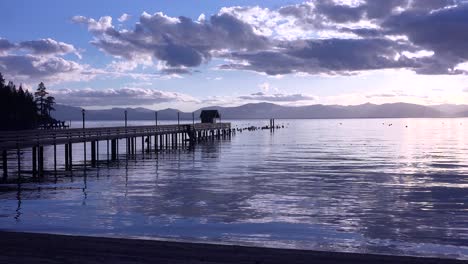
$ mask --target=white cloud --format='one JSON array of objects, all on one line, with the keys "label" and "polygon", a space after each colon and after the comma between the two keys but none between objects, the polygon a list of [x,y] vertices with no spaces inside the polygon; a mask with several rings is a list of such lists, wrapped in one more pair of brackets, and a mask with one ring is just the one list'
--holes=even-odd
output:
[{"label": "white cloud", "polygon": [[73,53],[81,59],[81,55],[75,48],[73,45],[62,42],[60,42],[50,38],[42,39],[37,40],[27,41],[20,42],[17,46],[19,49],[23,49],[30,50],[32,54],[39,55],[51,55],[49,56],[64,55],[69,53]]},{"label": "white cloud", "polygon": [[56,97],[57,100],[64,104],[78,106],[97,106],[148,105],[170,102],[198,102],[198,100],[189,95],[181,93],[164,91],[148,88],[131,88],[109,89],[99,89],[88,88],[84,89],[73,89],[51,90],[50,94]]},{"label": "white cloud", "polygon": [[118,19],[118,21],[122,23],[130,19],[131,17],[129,14],[125,13],[123,13]]},{"label": "white cloud", "polygon": [[89,31],[96,32],[103,32],[107,30],[108,29],[113,28],[112,21],[112,17],[108,16],[104,16],[97,20],[90,18],[89,18],[82,16],[74,16],[72,19],[73,22],[87,25]]},{"label": "white cloud", "polygon": [[197,20],[199,23],[202,23],[206,21],[206,18],[205,14],[202,13],[202,15],[201,13]]},{"label": "white cloud", "polygon": [[315,97],[309,95],[299,94],[284,94],[282,93],[268,94],[264,92],[257,92],[259,93],[255,93],[248,95],[244,96],[240,96],[239,98],[245,100],[259,101],[274,102],[290,102],[307,101],[311,101],[315,100]]},{"label": "white cloud", "polygon": [[16,82],[27,83],[34,83],[40,81],[51,83],[56,83],[68,81],[86,81],[95,78],[101,71],[93,68],[89,65],[63,58],[65,55],[74,54],[81,60],[81,55],[77,49],[71,44],[59,41],[49,38],[24,41],[13,43],[5,39],[0,39],[0,71],[10,79]]}]

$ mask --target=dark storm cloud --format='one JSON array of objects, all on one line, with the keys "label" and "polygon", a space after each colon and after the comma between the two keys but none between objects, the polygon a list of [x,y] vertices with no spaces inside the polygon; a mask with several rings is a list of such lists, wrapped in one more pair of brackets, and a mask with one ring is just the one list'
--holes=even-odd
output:
[{"label": "dark storm cloud", "polygon": [[316,12],[323,14],[329,19],[335,22],[341,23],[350,22],[356,22],[362,19],[365,13],[365,6],[352,7],[348,6],[340,5],[335,5],[327,2],[326,4],[318,4],[316,8]]},{"label": "dark storm cloud", "polygon": [[162,73],[169,74],[191,74],[192,72],[191,70],[184,68],[168,68],[161,70]]},{"label": "dark storm cloud", "polygon": [[[362,71],[388,69],[410,69],[421,74],[465,74],[463,70],[456,69],[457,64],[468,61],[468,10],[467,5],[455,0],[370,0],[348,4],[331,0],[319,0],[300,4],[287,6],[274,10],[251,7],[240,7],[226,8],[206,20],[195,21],[186,17],[168,17],[161,13],[150,15],[144,12],[133,30],[118,30],[112,26],[112,17],[103,17],[98,20],[77,16],[72,20],[86,25],[95,38],[92,43],[108,54],[127,60],[137,60],[143,56],[151,56],[159,62],[162,73],[190,73],[191,69],[209,61],[214,57],[229,60],[220,69],[249,70],[274,75],[301,72],[313,74],[349,74]],[[433,55],[411,55],[423,50],[432,51]],[[258,31],[259,26],[271,28]],[[290,28],[284,27],[290,23]]]},{"label": "dark storm cloud", "polygon": [[198,22],[185,17],[171,18],[159,13],[152,15],[144,13],[140,18],[139,22],[132,31],[118,31],[111,27],[99,31],[93,30],[96,21],[82,17],[74,17],[75,22],[87,24],[89,29],[95,34],[98,40],[91,42],[107,53],[129,59],[135,58],[142,54],[149,54],[162,61],[171,67],[195,67],[211,59],[211,52],[227,49],[232,50],[240,50],[244,49],[253,50],[268,47],[268,40],[264,37],[255,35],[251,26],[228,14],[213,15],[209,21]]},{"label": "dark storm cloud", "polygon": [[[468,60],[468,5],[462,5],[455,8],[445,9],[429,13],[418,11],[408,11],[396,16],[391,17],[382,24],[383,27],[388,34],[404,35],[407,36],[410,42],[427,50],[431,50],[435,53],[433,57],[422,61],[426,64],[420,72],[427,74],[449,73],[457,64]],[[461,73],[456,71],[452,73]]]},{"label": "dark storm cloud", "polygon": [[379,19],[390,16],[393,10],[398,7],[402,8],[406,6],[408,4],[408,0],[387,0],[383,1],[379,0],[368,0],[364,5],[364,6],[366,10],[367,17],[371,19]]},{"label": "dark storm cloud", "polygon": [[452,6],[456,4],[457,1],[453,0],[412,0],[411,3],[411,8],[417,10],[435,10],[443,8],[448,6]]},{"label": "dark storm cloud", "polygon": [[439,9],[456,4],[455,0],[375,0],[369,0],[365,1],[360,5],[354,6],[336,3],[334,0],[318,0],[313,2],[283,7],[279,9],[279,13],[299,18],[302,22],[317,25],[323,23],[324,19],[339,23],[356,22],[364,18],[371,19],[383,19],[391,16],[394,11],[399,8],[403,10],[418,10],[429,11]]},{"label": "dark storm cloud", "polygon": [[4,52],[12,49],[15,48],[15,45],[6,39],[0,38],[0,52]]},{"label": "dark storm cloud", "polygon": [[313,74],[320,73],[349,73],[359,71],[398,68],[411,68],[419,66],[416,62],[405,57],[395,58],[400,49],[411,49],[412,47],[399,44],[389,40],[381,39],[327,39],[325,40],[303,41],[293,44],[277,51],[238,53],[233,54],[234,58],[248,62],[248,64],[230,64],[222,66],[225,69],[243,69],[257,71],[261,71],[271,75],[286,74],[297,72],[301,72]]}]

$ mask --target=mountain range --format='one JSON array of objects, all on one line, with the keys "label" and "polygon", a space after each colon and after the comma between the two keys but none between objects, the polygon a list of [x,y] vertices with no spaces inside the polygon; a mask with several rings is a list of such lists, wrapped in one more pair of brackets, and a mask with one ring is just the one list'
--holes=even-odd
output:
[{"label": "mountain range", "polygon": [[[252,103],[234,107],[225,107],[215,106],[198,109],[194,113],[197,120],[202,109],[213,109],[219,111],[223,119],[265,119],[269,118],[288,119],[321,119],[344,118],[429,118],[452,117],[468,117],[468,105],[452,105],[448,104],[427,106],[407,103],[373,104],[369,103],[349,106],[333,105],[285,106],[269,103]],[[127,110],[129,120],[154,120],[156,111],[144,108],[111,108],[113,109],[95,110],[86,110],[86,120],[120,120],[124,119],[124,111]],[[82,108],[57,104],[53,117],[59,120],[81,120],[82,116]],[[181,120],[192,119],[192,113],[182,112],[176,109],[167,108],[169,109],[158,110],[158,120],[176,120],[179,111]]]}]

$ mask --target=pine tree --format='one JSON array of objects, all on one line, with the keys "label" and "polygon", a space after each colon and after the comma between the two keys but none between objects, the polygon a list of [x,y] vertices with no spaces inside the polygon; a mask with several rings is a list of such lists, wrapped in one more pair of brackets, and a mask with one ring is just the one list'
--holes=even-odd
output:
[{"label": "pine tree", "polygon": [[[6,85],[2,74],[0,72],[0,130],[8,130],[29,129],[37,127],[39,118],[38,108],[34,96],[28,91],[23,89],[22,85],[16,89],[16,85],[11,81]],[[54,100],[49,97],[49,105],[48,114],[53,108]],[[46,98],[43,100],[47,100],[47,96]]]},{"label": "pine tree", "polygon": [[35,93],[36,103],[38,106],[40,112],[39,113],[42,119],[45,119],[47,115],[46,107],[45,106],[45,100],[48,93],[46,90],[46,88],[43,82],[41,82],[38,86],[38,87]]},{"label": "pine tree", "polygon": [[48,117],[49,118],[51,118],[51,111],[55,110],[54,106],[55,102],[55,98],[51,96],[47,96],[49,97],[46,97],[45,102],[45,106]]}]

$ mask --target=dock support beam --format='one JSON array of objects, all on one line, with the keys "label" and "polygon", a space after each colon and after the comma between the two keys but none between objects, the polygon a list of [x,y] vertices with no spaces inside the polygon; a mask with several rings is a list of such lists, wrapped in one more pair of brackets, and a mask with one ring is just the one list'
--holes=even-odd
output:
[{"label": "dock support beam", "polygon": [[66,171],[69,170],[69,157],[68,144],[66,144],[64,145],[65,159],[65,169]]},{"label": "dock support beam", "polygon": [[111,158],[112,160],[116,160],[117,158],[117,141],[116,139],[112,139],[111,142]]},{"label": "dock support beam", "polygon": [[91,161],[92,167],[95,167],[96,165],[96,141],[91,141]]},{"label": "dock support beam", "polygon": [[32,171],[33,177],[35,177],[37,173],[37,147],[33,147],[32,150]]},{"label": "dock support beam", "polygon": [[44,148],[43,146],[39,146],[38,149],[38,166],[39,174],[41,177],[44,176]]},{"label": "dock support beam", "polygon": [[54,172],[58,171],[57,170],[57,147],[55,143],[54,143],[53,147],[54,157]]},{"label": "dock support beam", "polygon": [[72,157],[73,159],[72,143],[69,143],[68,149],[69,163],[68,169],[71,171],[73,166]]}]

